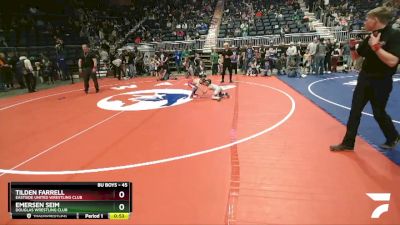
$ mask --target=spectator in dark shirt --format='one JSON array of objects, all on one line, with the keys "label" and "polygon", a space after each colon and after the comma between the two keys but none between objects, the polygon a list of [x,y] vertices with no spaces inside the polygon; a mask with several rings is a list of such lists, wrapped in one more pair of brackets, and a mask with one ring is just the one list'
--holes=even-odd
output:
[{"label": "spectator in dark shirt", "polygon": [[332,62],[330,61],[332,61],[331,57],[334,50],[334,44],[330,42],[332,41],[329,39],[328,38],[326,45],[326,54],[324,62],[325,70],[327,73],[331,73]]},{"label": "spectator in dark shirt", "polygon": [[231,57],[231,68],[232,72],[235,71],[235,76],[238,72],[237,71],[238,66],[239,54],[239,52],[233,47],[235,46],[232,46],[233,50],[233,53]]}]

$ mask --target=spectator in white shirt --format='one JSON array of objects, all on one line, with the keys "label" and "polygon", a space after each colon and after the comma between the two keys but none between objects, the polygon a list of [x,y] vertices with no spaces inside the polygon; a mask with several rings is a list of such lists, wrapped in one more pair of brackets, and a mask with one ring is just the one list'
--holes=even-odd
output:
[{"label": "spectator in white shirt", "polygon": [[33,68],[31,62],[27,57],[23,56],[22,55],[19,59],[19,63],[18,61],[16,65],[16,70],[17,74],[22,76],[25,78],[25,82],[29,92],[35,92],[36,84],[36,79],[33,75]]},{"label": "spectator in white shirt", "polygon": [[287,58],[286,66],[288,69],[289,65],[289,62],[292,60],[296,60],[297,58],[297,53],[298,55],[297,48],[294,44],[294,42],[290,42],[290,46],[287,50],[286,52]]},{"label": "spectator in white shirt", "polygon": [[310,63],[310,67],[311,67],[309,71],[310,71],[311,74],[311,71],[315,71],[316,70],[315,67],[316,67],[315,60],[315,56],[317,48],[318,40],[317,38],[314,38],[314,41],[310,43],[309,44],[307,48],[307,51],[309,55],[311,61]]}]

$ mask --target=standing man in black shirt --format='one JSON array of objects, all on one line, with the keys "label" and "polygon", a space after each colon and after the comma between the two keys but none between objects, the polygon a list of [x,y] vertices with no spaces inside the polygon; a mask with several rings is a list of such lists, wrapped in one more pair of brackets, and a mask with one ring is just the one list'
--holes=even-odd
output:
[{"label": "standing man in black shirt", "polygon": [[89,79],[92,78],[94,83],[95,88],[97,94],[99,91],[99,87],[96,75],[97,67],[97,61],[96,57],[94,53],[90,51],[88,44],[83,44],[82,47],[83,53],[79,59],[78,63],[79,69],[79,73],[81,73],[84,79],[84,90],[86,94],[88,94],[89,86]]},{"label": "standing man in black shirt", "polygon": [[332,70],[332,57],[331,57],[334,50],[335,43],[332,43],[330,39],[327,39],[326,48],[326,53],[324,61],[324,68],[327,73],[330,74]]},{"label": "standing man in black shirt", "polygon": [[355,90],[353,94],[352,105],[347,125],[347,131],[341,144],[330,146],[330,151],[342,151],[353,150],[362,111],[369,100],[372,107],[374,116],[386,138],[386,142],[379,147],[386,149],[393,149],[399,143],[399,134],[394,126],[390,116],[386,113],[385,108],[391,92],[393,83],[392,78],[396,71],[400,56],[400,33],[388,26],[393,16],[390,8],[384,7],[379,7],[370,11],[367,15],[365,23],[365,29],[372,32],[369,36],[365,38],[356,50],[359,55],[365,57]]},{"label": "standing man in black shirt", "polygon": [[221,53],[223,57],[223,67],[222,74],[221,72],[222,78],[221,83],[224,83],[225,72],[227,68],[228,69],[230,77],[230,81],[232,84],[232,70],[231,61],[231,57],[233,54],[234,53],[230,50],[229,45],[228,43],[224,43],[224,49],[222,53]]}]

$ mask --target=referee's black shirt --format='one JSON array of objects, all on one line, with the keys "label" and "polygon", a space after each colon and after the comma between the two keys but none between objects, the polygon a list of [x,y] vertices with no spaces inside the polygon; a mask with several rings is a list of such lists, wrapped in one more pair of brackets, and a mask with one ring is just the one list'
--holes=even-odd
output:
[{"label": "referee's black shirt", "polygon": [[231,63],[231,58],[230,58],[233,54],[233,53],[229,48],[227,51],[225,48],[221,54],[223,55],[223,64],[227,65]]},{"label": "referee's black shirt", "polygon": [[89,51],[87,55],[83,54],[81,55],[80,59],[82,60],[81,64],[82,68],[93,68],[94,66],[94,64],[93,59],[97,57],[96,56],[94,53],[95,52]]},{"label": "referee's black shirt", "polygon": [[[368,37],[362,41],[357,50],[357,53],[361,56],[365,57],[360,74],[360,75],[372,78],[382,79],[388,76],[391,76],[395,74],[398,66],[390,67],[382,61],[379,58],[375,52],[371,48],[368,43],[370,37],[368,34]],[[380,42],[382,45],[382,49],[400,58],[400,31],[394,30],[391,26],[387,25],[386,27],[376,31],[381,33]]]}]

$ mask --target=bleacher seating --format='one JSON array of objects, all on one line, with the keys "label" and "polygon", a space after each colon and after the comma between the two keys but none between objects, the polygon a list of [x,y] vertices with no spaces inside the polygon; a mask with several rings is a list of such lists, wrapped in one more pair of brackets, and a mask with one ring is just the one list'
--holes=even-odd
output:
[{"label": "bleacher seating", "polygon": [[382,0],[369,0],[367,4],[362,0],[353,0],[348,2],[344,0],[340,0],[336,1],[331,1],[328,7],[324,11],[321,6],[317,5],[316,9],[316,13],[319,19],[324,20],[326,26],[341,26],[345,30],[362,30],[365,17],[368,11],[382,4]]},{"label": "bleacher seating", "polygon": [[[0,8],[0,37],[3,37],[8,46],[13,47],[38,46],[49,46],[54,45],[54,36],[61,38],[66,45],[79,45],[83,43],[87,43],[90,39],[100,42],[98,37],[100,28],[104,30],[105,36],[109,38],[113,29],[117,29],[119,35],[122,36],[128,32],[145,15],[141,8],[146,6],[148,1],[142,0],[134,1],[139,7],[132,9],[126,6],[111,5],[108,0],[88,1],[58,0],[56,1],[32,1],[16,0],[11,4]],[[129,23],[125,23],[127,19]]]},{"label": "bleacher seating", "polygon": [[[219,36],[220,38],[231,37],[238,37],[247,35],[251,36],[270,35],[277,35],[291,33],[301,33],[310,32],[306,21],[303,20],[304,14],[297,1],[282,1],[274,0],[266,2],[259,0],[251,1],[247,3],[236,1],[238,2],[226,1],[225,10],[222,23],[220,27]],[[249,29],[245,29],[247,25]],[[240,32],[234,32],[239,30],[240,28]]]},{"label": "bleacher seating", "polygon": [[[207,34],[214,11],[216,3],[216,0],[199,0],[194,2],[189,0],[180,0],[174,1],[162,0],[160,1],[156,1],[157,4],[152,9],[147,11],[147,20],[136,33],[130,35],[130,39],[135,40],[138,36],[143,41],[151,42],[154,41],[183,41],[185,38],[190,37],[190,39],[198,39],[203,35]],[[186,24],[188,28],[177,28],[177,26],[181,25]],[[172,24],[169,28],[167,25],[168,22]],[[197,25],[202,25],[198,27]]]}]

